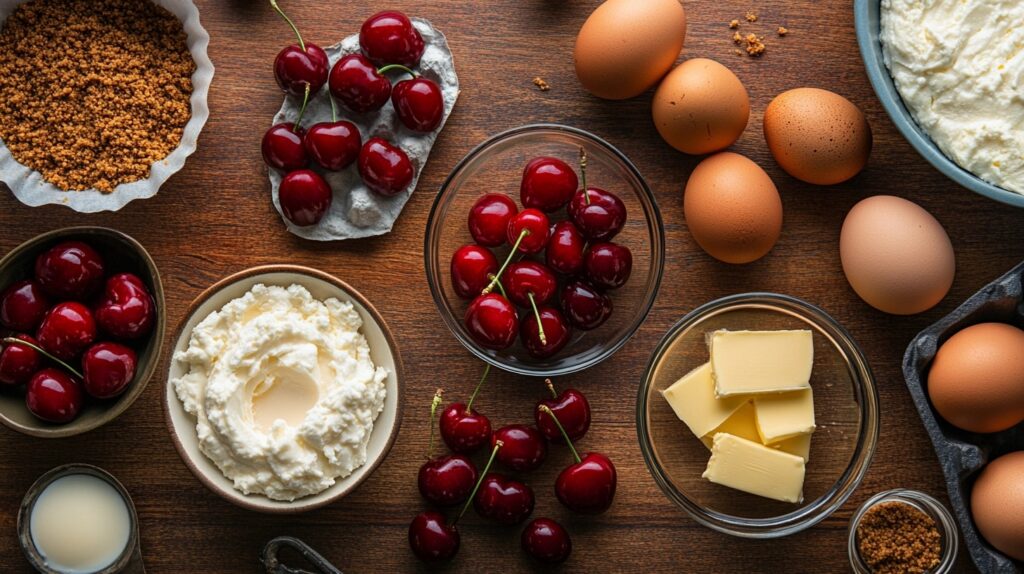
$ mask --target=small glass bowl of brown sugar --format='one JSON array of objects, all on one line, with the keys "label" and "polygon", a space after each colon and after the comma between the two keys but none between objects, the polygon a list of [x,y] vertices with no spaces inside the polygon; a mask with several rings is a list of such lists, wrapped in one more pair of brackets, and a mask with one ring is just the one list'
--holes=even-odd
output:
[{"label": "small glass bowl of brown sugar", "polygon": [[851,518],[848,537],[848,550],[851,567],[856,574],[945,574],[953,570],[959,546],[959,531],[951,514],[938,500],[921,492],[905,489],[895,489],[878,493],[864,502]]}]

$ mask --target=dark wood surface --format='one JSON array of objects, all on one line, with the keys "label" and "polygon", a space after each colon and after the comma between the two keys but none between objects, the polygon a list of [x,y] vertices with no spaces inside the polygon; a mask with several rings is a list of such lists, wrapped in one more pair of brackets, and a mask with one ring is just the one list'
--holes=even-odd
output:
[{"label": "dark wood surface", "polygon": [[[646,323],[621,351],[599,367],[560,381],[583,389],[591,399],[595,420],[584,447],[608,453],[620,471],[619,491],[612,510],[598,518],[571,518],[555,501],[551,485],[569,455],[560,449],[530,480],[538,494],[536,515],[567,519],[575,549],[566,571],[847,572],[846,525],[854,507],[876,491],[900,486],[920,489],[947,500],[939,467],[898,371],[904,348],[914,334],[956,306],[971,293],[1024,258],[1024,213],[962,190],[926,164],[898,134],[870,90],[856,46],[850,1],[754,2],[770,46],[762,59],[735,55],[726,23],[742,16],[753,4],[729,0],[687,0],[689,25],[684,56],[710,56],[730,66],[746,84],[752,98],[752,120],[735,148],[763,165],[780,188],[786,213],[779,245],[762,261],[741,268],[717,263],[701,252],[687,232],[681,209],[682,187],[697,159],[678,154],[659,139],[650,119],[650,93],[626,102],[601,102],[582,91],[574,77],[571,55],[575,34],[598,0],[392,1],[387,5],[366,1],[283,2],[311,42],[327,45],[357,30],[364,17],[387,6],[430,19],[449,36],[464,91],[430,158],[419,187],[389,236],[324,246],[289,235],[271,206],[266,173],[259,156],[259,139],[281,101],[270,70],[277,49],[293,39],[265,2],[254,0],[197,0],[217,71],[210,95],[211,116],[194,157],[153,199],[133,203],[117,213],[84,216],[59,207],[29,208],[0,192],[0,249],[4,252],[40,232],[74,224],[107,225],[134,235],[152,252],[164,277],[170,326],[178,323],[191,299],[215,280],[253,265],[286,262],[314,266],[347,280],[375,303],[395,331],[406,366],[408,399],[400,435],[388,459],[359,490],[328,508],[295,517],[261,515],[236,508],[205,489],[181,462],[166,429],[160,403],[166,380],[164,367],[135,405],[111,425],[72,439],[41,440],[0,429],[0,534],[0,563],[4,572],[28,572],[15,536],[16,509],[25,490],[45,470],[68,461],[94,463],[114,473],[133,495],[140,516],[146,564],[150,572],[255,572],[257,551],[269,538],[286,533],[306,539],[347,573],[420,570],[406,544],[407,523],[424,506],[415,488],[415,474],[426,446],[429,394],[440,385],[456,398],[468,394],[481,368],[443,326],[430,298],[423,271],[422,237],[431,200],[449,169],[478,142],[496,132],[529,122],[559,122],[594,131],[631,156],[656,192],[667,230],[667,264],[658,300]],[[636,390],[651,351],[667,328],[693,307],[725,294],[764,289],[801,297],[824,308],[848,328],[863,348],[877,377],[882,407],[881,438],[872,467],[860,488],[841,510],[809,531],[776,541],[741,541],[700,527],[661,495],[642,462],[633,422]],[[882,192],[909,198],[934,213],[948,231],[956,249],[958,268],[951,294],[935,309],[914,317],[885,316],[860,301],[846,284],[838,258],[838,235],[844,215],[857,200]],[[825,86],[847,96],[866,111],[876,138],[868,170],[842,186],[813,188],[786,176],[771,160],[761,134],[762,111],[776,93],[796,86]],[[471,513],[461,524],[463,548],[450,571],[527,571],[533,566],[519,550],[519,530],[484,524]],[[540,382],[504,374],[497,376],[478,403],[497,425],[529,421]],[[552,88],[542,94],[530,82],[539,74]],[[781,23],[792,32],[781,40],[771,33]]]}]

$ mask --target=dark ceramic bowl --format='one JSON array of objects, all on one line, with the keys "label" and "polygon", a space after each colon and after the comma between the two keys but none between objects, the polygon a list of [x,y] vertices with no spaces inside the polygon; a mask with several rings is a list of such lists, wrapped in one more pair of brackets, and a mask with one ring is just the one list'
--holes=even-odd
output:
[{"label": "dark ceramic bowl", "polygon": [[35,259],[39,254],[61,241],[76,240],[90,244],[104,257],[107,275],[120,272],[131,272],[141,278],[153,295],[156,305],[157,322],[151,334],[134,346],[138,357],[135,379],[124,393],[114,399],[106,400],[88,399],[84,408],[77,418],[66,424],[47,423],[35,417],[26,407],[23,389],[4,389],[0,394],[0,422],[13,429],[29,435],[46,438],[56,438],[77,435],[99,427],[117,418],[141,395],[158,365],[163,344],[165,327],[164,294],[159,273],[152,258],[142,245],[128,235],[112,229],[97,227],[71,227],[45,233],[23,243],[0,260],[0,292],[16,281],[32,277]]}]

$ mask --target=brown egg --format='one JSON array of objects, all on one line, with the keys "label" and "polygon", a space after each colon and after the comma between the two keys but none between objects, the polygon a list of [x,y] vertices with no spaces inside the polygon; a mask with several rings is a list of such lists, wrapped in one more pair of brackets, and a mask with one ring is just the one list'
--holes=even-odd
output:
[{"label": "brown egg", "polygon": [[1024,560],[1024,451],[1017,451],[1002,456],[992,461],[982,470],[973,487],[971,498],[971,512],[975,523],[982,536],[994,547],[1005,554],[1017,560]]},{"label": "brown egg", "polygon": [[985,433],[999,432],[1014,426],[1024,420],[1024,331],[1008,324],[998,323],[982,323],[965,328],[952,336],[939,348],[928,374],[927,389],[932,404],[941,417],[956,427],[972,432]]},{"label": "brown egg", "polygon": [[850,210],[843,224],[840,239],[840,253],[843,270],[852,288],[868,304],[884,312],[900,315],[908,315],[922,312],[936,305],[949,292],[955,273],[955,256],[949,237],[939,222],[921,207],[907,200],[892,196],[874,196],[861,201]]},{"label": "brown egg", "polygon": [[583,87],[598,97],[617,100],[635,97],[654,85],[671,67],[683,47],[686,28],[686,16],[680,0],[608,0],[597,8],[585,22],[576,39],[574,57],[576,72]]},{"label": "brown egg", "polygon": [[769,149],[780,166],[792,176],[812,184],[827,185],[839,183],[853,177],[865,167],[872,147],[872,132],[864,115],[858,107],[844,97],[829,91],[815,88],[797,88],[780,94],[768,106],[764,115],[764,133]]},{"label": "brown egg", "polygon": [[695,58],[682,63],[666,76],[657,89],[652,104],[652,112],[654,123],[664,140],[678,150],[688,154],[701,155],[725,149],[738,139],[747,125],[750,108],[748,93],[738,77],[730,70],[716,61],[703,58]]},{"label": "brown egg", "polygon": [[695,168],[686,185],[684,195],[684,214],[690,233],[698,244],[711,256],[728,263],[740,264],[755,261],[769,252],[780,235],[783,216],[781,199],[774,184],[766,172],[750,159],[732,152],[721,152],[705,159]]}]

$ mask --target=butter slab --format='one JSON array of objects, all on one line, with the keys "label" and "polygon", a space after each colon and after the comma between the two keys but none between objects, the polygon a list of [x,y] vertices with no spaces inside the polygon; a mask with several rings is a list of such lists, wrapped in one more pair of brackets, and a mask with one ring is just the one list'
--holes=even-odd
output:
[{"label": "butter slab", "polygon": [[813,341],[812,332],[807,330],[751,331],[739,331],[717,330],[708,336],[711,368],[717,397],[793,391],[808,388],[813,364]]}]

